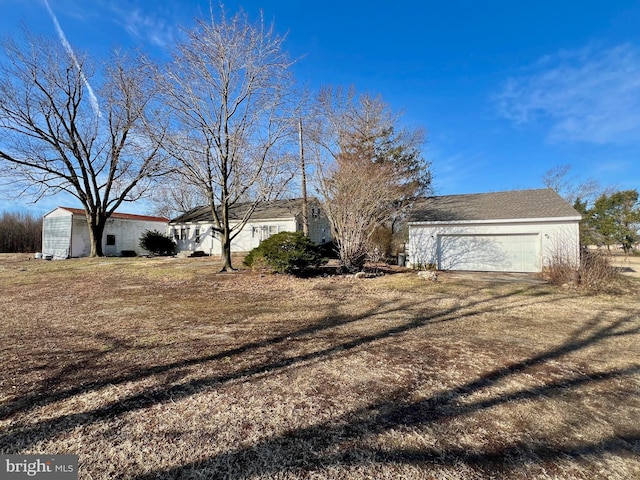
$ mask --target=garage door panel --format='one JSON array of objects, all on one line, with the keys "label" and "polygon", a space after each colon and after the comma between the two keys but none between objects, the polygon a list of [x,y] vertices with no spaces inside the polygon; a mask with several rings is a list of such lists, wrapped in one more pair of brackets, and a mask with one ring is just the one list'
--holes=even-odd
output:
[{"label": "garage door panel", "polygon": [[509,235],[438,235],[438,268],[445,270],[505,271],[520,272],[536,272],[540,270],[539,238],[537,234],[511,234]]}]

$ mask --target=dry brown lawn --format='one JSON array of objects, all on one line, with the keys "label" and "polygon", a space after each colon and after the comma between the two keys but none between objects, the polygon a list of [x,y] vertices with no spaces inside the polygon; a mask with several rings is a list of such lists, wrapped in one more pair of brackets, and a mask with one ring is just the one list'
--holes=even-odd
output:
[{"label": "dry brown lawn", "polygon": [[301,279],[248,272],[220,274],[210,259],[87,259],[53,262],[30,260],[25,256],[0,256],[0,452],[7,453],[79,454],[81,479],[213,478],[218,479],[632,479],[640,476],[640,280],[628,277],[614,293],[593,295],[566,288],[520,282],[490,282],[443,275],[437,283],[421,281],[413,271],[371,279],[328,277]]}]

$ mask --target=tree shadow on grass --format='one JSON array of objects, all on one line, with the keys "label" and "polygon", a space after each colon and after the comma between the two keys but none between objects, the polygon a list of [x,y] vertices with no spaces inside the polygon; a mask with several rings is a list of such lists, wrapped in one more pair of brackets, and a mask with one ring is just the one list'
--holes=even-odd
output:
[{"label": "tree shadow on grass", "polygon": [[[98,391],[103,388],[142,380],[159,375],[177,371],[190,367],[252,354],[261,349],[286,344],[292,340],[316,334],[367,319],[374,315],[392,314],[410,307],[409,302],[393,305],[376,304],[367,311],[359,315],[345,316],[334,312],[316,323],[297,330],[285,332],[262,340],[246,343],[240,346],[223,350],[210,355],[200,356],[148,367],[138,368],[133,372],[104,378],[91,378],[77,386],[53,392],[49,391],[48,387],[59,383],[69,374],[77,372],[77,367],[81,366],[90,373],[90,365],[114,351],[125,352],[130,346],[120,338],[100,333],[95,334],[92,338],[105,341],[110,347],[106,350],[83,352],[89,354],[78,361],[74,361],[62,368],[53,376],[46,379],[41,390],[30,395],[26,395],[0,406],[0,421],[15,414],[91,392]],[[237,374],[229,374],[211,381],[212,385],[227,381]],[[266,364],[251,370],[278,368],[278,365]],[[244,372],[238,372],[236,377],[242,377]]]},{"label": "tree shadow on grass", "polygon": [[629,431],[592,441],[559,443],[557,439],[541,438],[528,442],[520,441],[472,450],[456,446],[413,448],[380,448],[365,440],[392,430],[404,432],[408,429],[427,427],[463,417],[501,405],[517,402],[558,398],[582,387],[640,375],[640,364],[589,374],[576,375],[533,388],[523,388],[513,392],[494,395],[478,401],[464,402],[464,398],[490,388],[501,381],[525,372],[530,368],[558,359],[609,339],[640,333],[640,327],[631,326],[633,318],[629,317],[601,326],[596,315],[589,324],[561,346],[498,369],[480,377],[417,402],[400,402],[396,393],[392,398],[310,427],[291,430],[285,434],[242,449],[225,453],[202,461],[179,465],[137,476],[136,480],[192,478],[213,478],[242,479],[257,475],[268,476],[286,473],[302,476],[328,468],[343,468],[346,476],[350,467],[370,468],[376,464],[407,464],[427,470],[436,466],[456,468],[463,464],[485,479],[501,473],[506,475],[519,468],[533,464],[550,466],[553,462],[616,455],[622,458],[635,459],[640,453],[640,431],[637,425],[629,427]]},{"label": "tree shadow on grass", "polygon": [[[197,476],[245,478],[254,474],[275,474],[297,469],[310,470],[333,466],[367,465],[375,462],[456,464],[460,462],[481,471],[495,469],[497,460],[515,449],[532,449],[530,454],[519,453],[511,463],[539,461],[591,452],[625,454],[638,448],[638,434],[603,439],[597,444],[554,445],[542,439],[536,444],[519,445],[515,443],[497,449],[467,452],[456,449],[398,449],[384,450],[364,445],[338,451],[345,442],[357,442],[363,438],[396,429],[431,425],[449,419],[468,415],[510,402],[556,397],[581,386],[639,374],[640,365],[565,378],[536,388],[528,388],[506,394],[493,395],[474,402],[462,402],[466,397],[490,388],[503,380],[525,373],[530,369],[613,338],[638,334],[637,320],[631,316],[606,324],[599,315],[595,315],[561,345],[498,369],[420,401],[403,402],[397,394],[345,415],[311,427],[292,430],[285,435],[269,439],[245,449],[227,452],[204,461],[156,471],[138,478],[189,478]],[[406,301],[391,303],[380,302],[359,315],[345,315],[333,310],[316,324],[213,354],[146,368],[134,373],[83,384],[28,403],[19,402],[4,407],[7,415],[22,412],[116,384],[145,379],[161,373],[169,373],[187,367],[226,359],[249,358],[262,348],[273,348],[277,357],[226,373],[198,378],[174,385],[154,387],[91,410],[26,424],[14,423],[0,438],[0,450],[6,453],[18,453],[42,441],[81,426],[93,424],[156,405],[213,390],[231,382],[279,373],[287,368],[325,361],[397,335],[408,334],[422,327],[440,322],[451,322],[488,312],[496,312],[496,306],[507,308],[504,301],[515,295],[519,305],[523,298],[513,291],[497,297],[462,302],[457,306],[427,314],[421,311],[402,323],[349,337],[343,337],[310,351],[294,354],[286,347],[293,338],[313,342],[318,335],[330,334],[333,329],[375,317],[416,310],[416,305]],[[554,302],[553,298],[528,297],[531,304]],[[265,461],[276,457],[276,451],[279,461]]]},{"label": "tree shadow on grass", "polygon": [[[146,379],[161,374],[176,372],[184,368],[220,361],[246,358],[265,348],[276,349],[278,358],[223,374],[199,378],[173,385],[150,388],[95,409],[75,414],[68,414],[26,425],[17,423],[0,436],[0,450],[10,453],[16,453],[36,443],[82,425],[94,423],[170,401],[175,401],[202,392],[217,388],[229,382],[277,372],[292,366],[328,359],[383,339],[406,333],[429,324],[454,321],[489,311],[495,312],[495,304],[518,294],[514,291],[480,300],[471,300],[450,308],[425,315],[418,315],[402,323],[371,333],[334,341],[325,347],[296,355],[289,355],[288,345],[292,340],[309,338],[310,343],[319,335],[328,333],[335,329],[371,318],[409,311],[416,306],[407,300],[391,303],[380,301],[363,313],[355,315],[344,315],[337,311],[330,312],[320,321],[310,326],[212,354],[144,368],[125,375],[94,379],[71,388],[47,394],[37,393],[3,405],[0,409],[0,418],[6,418],[19,412],[29,412],[39,407],[112,386]],[[535,303],[546,302],[536,298]],[[61,373],[70,370],[62,369]]]}]

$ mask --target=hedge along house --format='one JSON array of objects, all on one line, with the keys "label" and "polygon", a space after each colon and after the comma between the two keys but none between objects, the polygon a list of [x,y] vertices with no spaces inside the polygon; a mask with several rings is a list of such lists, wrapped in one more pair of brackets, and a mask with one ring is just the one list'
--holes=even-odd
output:
[{"label": "hedge along house", "polygon": [[441,270],[494,271],[513,272],[539,272],[556,257],[575,265],[579,265],[579,223],[582,216],[552,189],[538,189],[489,193],[427,197],[415,205],[408,217],[409,235],[408,263],[415,268],[431,266]]},{"label": "hedge along house", "polygon": [[[44,215],[43,222],[42,245],[43,255],[51,256],[55,259],[62,259],[89,256],[91,249],[87,220],[83,209],[63,207],[59,207]],[[157,230],[162,233],[166,231],[168,219],[161,217],[147,216],[123,213],[113,213],[106,223],[102,240],[103,253],[107,256],[120,256],[125,252],[134,252],[138,255],[148,253],[139,246],[140,237],[147,231]]]},{"label": "hedge along house", "polygon": [[[292,232],[303,231],[302,199],[285,199],[266,202],[259,204],[252,214],[249,220],[231,242],[231,249],[232,253],[247,252],[258,246],[260,242],[279,232],[287,231]],[[208,255],[221,255],[222,248],[219,236],[214,229],[214,222],[210,206],[201,206],[191,210],[169,222],[169,235],[177,243],[179,252],[184,253],[202,252]],[[331,229],[329,221],[316,199],[308,199],[308,215],[309,237],[315,244],[322,244],[331,241]],[[239,223],[252,204],[248,203],[234,205],[229,211],[230,223],[232,227]]]}]

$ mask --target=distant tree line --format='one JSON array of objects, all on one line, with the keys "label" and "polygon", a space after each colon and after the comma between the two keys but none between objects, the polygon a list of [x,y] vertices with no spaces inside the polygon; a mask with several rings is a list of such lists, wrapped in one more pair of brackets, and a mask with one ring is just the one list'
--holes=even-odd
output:
[{"label": "distant tree line", "polygon": [[0,253],[27,253],[36,252],[41,250],[42,231],[42,223],[41,218],[24,212],[3,212],[0,216]]}]

